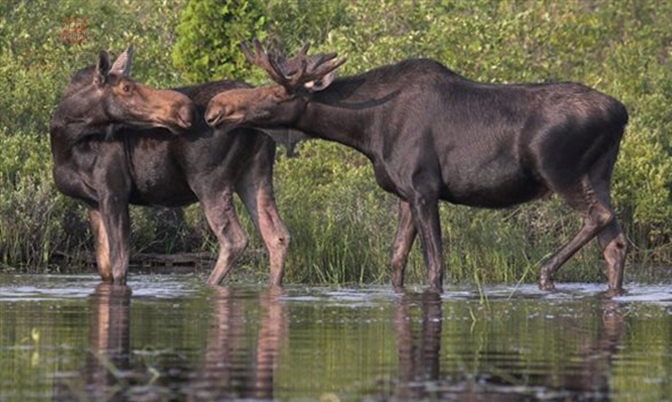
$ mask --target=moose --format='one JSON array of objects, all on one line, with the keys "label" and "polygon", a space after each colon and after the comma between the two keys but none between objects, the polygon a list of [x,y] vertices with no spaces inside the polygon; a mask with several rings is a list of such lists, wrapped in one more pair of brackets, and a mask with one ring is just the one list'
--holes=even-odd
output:
[{"label": "moose", "polygon": [[243,51],[250,62],[266,71],[276,85],[254,88],[241,88],[219,94],[210,101],[205,117],[211,127],[289,127],[297,129],[312,137],[340,143],[363,153],[372,163],[377,184],[400,198],[399,219],[391,257],[393,286],[403,287],[405,268],[410,249],[419,232],[422,242],[430,289],[441,292],[444,263],[438,205],[439,200],[476,207],[504,208],[557,194],[573,209],[583,216],[583,225],[578,234],[542,263],[539,279],[540,289],[553,290],[555,272],[592,238],[597,237],[606,263],[610,293],[621,291],[626,250],[626,239],[613,210],[610,194],[611,177],[628,117],[626,107],[615,99],[578,83],[489,84],[471,81],[432,59],[411,59],[373,69],[355,76],[336,78],[334,73],[347,60],[330,53],[309,61],[306,45],[296,57],[302,61],[290,67],[280,54],[267,51],[257,39],[252,46],[243,44]]},{"label": "moose", "polygon": [[257,129],[214,130],[204,122],[203,115],[208,102],[216,94],[230,89],[248,87],[245,82],[224,80],[170,90],[152,89],[130,78],[133,51],[130,46],[112,64],[106,51],[100,51],[96,65],[79,70],[73,76],[66,92],[53,114],[50,130],[53,161],[53,175],[57,189],[66,195],[83,201],[86,206],[95,240],[97,266],[103,281],[126,284],[129,259],[129,241],[130,229],[129,204],[180,207],[199,201],[207,220],[219,243],[219,255],[206,283],[216,285],[223,281],[236,259],[246,247],[248,240],[236,214],[233,195],[238,194],[262,237],[269,254],[272,285],[281,285],[290,236],[278,213],[274,197],[272,177],[276,144],[270,137]]}]

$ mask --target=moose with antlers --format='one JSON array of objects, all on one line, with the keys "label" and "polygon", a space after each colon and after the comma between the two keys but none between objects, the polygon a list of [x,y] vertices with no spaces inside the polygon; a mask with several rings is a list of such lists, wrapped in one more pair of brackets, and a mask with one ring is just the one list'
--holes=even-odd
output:
[{"label": "moose with antlers", "polygon": [[228,91],[215,96],[209,103],[205,117],[210,126],[291,127],[315,137],[344,144],[366,155],[373,165],[377,182],[385,190],[400,197],[398,226],[392,254],[393,286],[402,288],[408,254],[418,232],[422,241],[431,290],[441,291],[444,265],[438,204],[439,200],[476,207],[504,208],[531,201],[555,193],[583,217],[583,225],[578,234],[542,263],[539,280],[540,289],[554,290],[554,273],[592,238],[597,238],[607,265],[609,291],[621,291],[626,250],[626,239],[613,210],[610,194],[611,177],[628,117],[625,106],[609,96],[577,83],[547,83],[499,85],[472,81],[429,59],[413,59],[377,68],[355,76],[336,78],[334,73],[345,61],[332,52],[309,60],[306,45],[297,55],[304,60],[295,68],[287,65],[281,55],[266,52],[256,39],[253,51],[244,44],[243,49],[249,61],[265,70],[277,85]]}]

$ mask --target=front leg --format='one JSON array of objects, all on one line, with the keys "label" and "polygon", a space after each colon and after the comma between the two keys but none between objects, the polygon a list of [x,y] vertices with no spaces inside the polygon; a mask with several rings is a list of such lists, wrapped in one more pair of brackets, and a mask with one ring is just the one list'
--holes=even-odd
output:
[{"label": "front leg", "polygon": [[105,282],[112,282],[113,280],[110,257],[109,240],[107,232],[103,223],[103,219],[99,208],[89,207],[87,209],[94,238],[96,254],[97,267],[102,280]]},{"label": "front leg", "polygon": [[100,210],[103,226],[102,230],[106,233],[108,244],[109,260],[113,283],[124,285],[126,284],[129,259],[129,242],[130,226],[129,205],[127,201],[115,196],[111,195],[103,197],[100,203]]},{"label": "front leg", "polygon": [[411,208],[416,226],[421,236],[424,249],[425,262],[428,269],[430,291],[442,292],[443,276],[443,257],[440,222],[438,208],[438,197],[420,194],[416,194],[410,202]]},{"label": "front leg", "polygon": [[90,182],[89,186],[95,190],[94,200],[89,207],[89,215],[95,238],[97,259],[100,274],[104,281],[110,281],[116,284],[125,285],[129,261],[129,241],[130,229],[129,200],[132,182],[122,145],[115,143],[111,143],[110,148],[106,148],[106,152],[102,152],[97,156],[95,165],[89,177]]},{"label": "front leg", "polygon": [[414,224],[410,203],[401,200],[399,204],[398,224],[392,252],[391,266],[392,268],[392,282],[395,289],[400,290],[404,285],[404,275],[408,257],[412,246],[417,234],[417,230]]}]

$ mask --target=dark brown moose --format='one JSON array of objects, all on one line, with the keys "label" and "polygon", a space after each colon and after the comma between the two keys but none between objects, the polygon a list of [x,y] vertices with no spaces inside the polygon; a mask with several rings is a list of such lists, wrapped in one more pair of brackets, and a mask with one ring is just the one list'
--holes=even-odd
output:
[{"label": "dark brown moose", "polygon": [[216,95],[207,107],[206,120],[211,126],[278,127],[295,128],[311,136],[337,142],[358,150],[372,161],[378,185],[401,198],[398,227],[392,255],[393,285],[403,287],[405,267],[410,248],[419,231],[423,245],[431,289],[441,291],[444,265],[438,207],[438,200],[484,208],[505,208],[556,193],[583,216],[584,224],[579,233],[543,263],[540,272],[539,287],[549,290],[554,288],[553,277],[558,268],[590,240],[597,237],[608,266],[608,286],[613,292],[622,289],[626,241],[611,205],[610,180],[628,117],[625,107],[615,99],[580,84],[563,83],[501,85],[480,83],[466,79],[433,60],[413,59],[377,68],[359,75],[336,79],[333,72],[346,60],[336,58],[335,52],[309,61],[304,48],[297,57],[305,60],[296,68],[289,68],[281,56],[267,53],[256,40],[253,51],[243,46],[249,61],[264,69],[278,85],[251,89],[240,89]]},{"label": "dark brown moose", "polygon": [[233,193],[238,194],[260,232],[269,253],[272,284],[281,284],[289,239],[289,234],[278,214],[273,194],[272,177],[275,148],[275,142],[262,132],[252,129],[225,131],[211,129],[203,119],[204,110],[212,96],[228,89],[250,87],[246,83],[225,80],[182,88],[172,91],[151,89],[133,80],[129,76],[132,52],[130,48],[111,65],[107,53],[101,52],[96,66],[83,69],[75,73],[51,120],[51,144],[54,161],[53,174],[57,188],[66,195],[82,200],[86,204],[95,238],[98,269],[103,280],[122,284],[126,282],[129,259],[129,204],[180,207],[199,201],[211,228],[218,239],[220,250],[215,266],[208,280],[208,284],[219,284],[247,245],[247,237],[238,220],[233,202]]}]

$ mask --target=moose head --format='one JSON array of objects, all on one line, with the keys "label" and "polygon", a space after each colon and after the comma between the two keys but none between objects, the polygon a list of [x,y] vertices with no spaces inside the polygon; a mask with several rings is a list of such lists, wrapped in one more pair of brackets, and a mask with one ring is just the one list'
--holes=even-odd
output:
[{"label": "moose head", "polygon": [[78,135],[94,132],[109,132],[114,127],[120,125],[130,126],[138,128],[163,127],[176,134],[190,127],[194,119],[195,107],[187,96],[175,91],[154,89],[140,83],[130,77],[133,54],[133,50],[130,46],[112,64],[106,51],[99,52],[95,67],[90,67],[79,71],[73,76],[65,96],[58,107],[51,123],[61,123],[71,135]]},{"label": "moose head", "polygon": [[277,85],[255,88],[248,88],[226,91],[216,96],[210,101],[205,115],[207,123],[214,128],[223,124],[240,126],[275,127],[292,123],[305,109],[306,105],[314,94],[327,88],[334,80],[336,71],[347,59],[336,59],[337,53],[330,53],[307,56],[309,44],[305,44],[294,58],[286,59],[281,55],[267,52],[256,38],[253,42],[254,53],[250,50],[250,46],[243,42],[242,49],[249,62],[265,70]]}]

